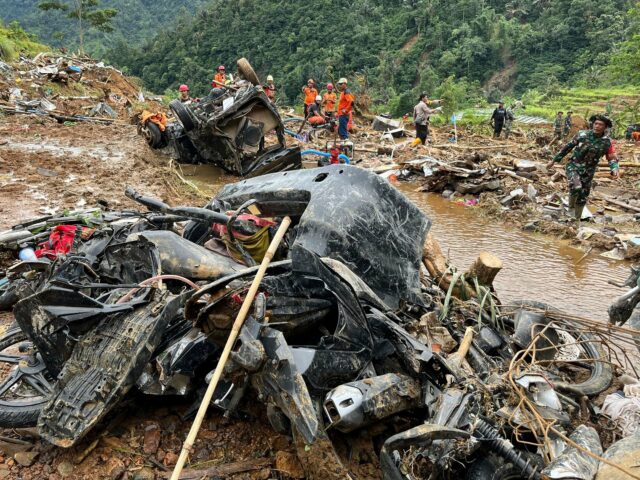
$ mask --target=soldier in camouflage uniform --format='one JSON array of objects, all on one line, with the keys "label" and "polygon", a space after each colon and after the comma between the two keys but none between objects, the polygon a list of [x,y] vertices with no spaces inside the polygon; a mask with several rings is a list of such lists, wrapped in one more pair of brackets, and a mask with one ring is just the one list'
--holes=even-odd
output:
[{"label": "soldier in camouflage uniform", "polygon": [[553,142],[562,138],[563,118],[563,112],[558,112],[554,121],[553,127],[554,129],[554,137]]},{"label": "soldier in camouflage uniform", "polygon": [[506,109],[504,129],[505,133],[505,138],[508,139],[510,135],[513,122],[515,119],[514,111],[515,109],[515,105],[512,105]]},{"label": "soldier in camouflage uniform", "polygon": [[563,133],[563,137],[567,137],[570,133],[573,125],[572,118],[572,111],[568,111],[566,116],[565,119]]},{"label": "soldier in camouflage uniform", "polygon": [[594,124],[591,130],[580,131],[548,164],[549,169],[553,166],[555,162],[559,162],[573,149],[573,153],[566,167],[566,172],[568,180],[570,193],[569,202],[569,207],[573,209],[576,220],[580,220],[590,192],[593,178],[597,169],[600,158],[606,155],[613,178],[619,178],[618,160],[612,139],[605,135],[605,130],[612,127],[611,119],[603,115],[595,115],[592,119]]}]

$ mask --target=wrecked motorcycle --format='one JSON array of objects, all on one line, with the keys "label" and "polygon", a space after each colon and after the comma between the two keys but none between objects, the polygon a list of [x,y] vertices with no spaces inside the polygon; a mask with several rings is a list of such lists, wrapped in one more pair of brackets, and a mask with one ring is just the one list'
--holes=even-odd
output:
[{"label": "wrecked motorcycle", "polygon": [[[566,412],[578,404],[572,397],[594,396],[609,386],[612,370],[596,340],[558,319],[544,305],[521,302],[494,318],[481,308],[443,313],[444,292],[423,273],[422,250],[431,221],[385,179],[355,167],[335,165],[316,169],[277,173],[226,186],[205,208],[173,207],[129,190],[128,195],[166,220],[167,225],[188,219],[182,238],[165,228],[126,229],[115,240],[88,254],[86,244],[73,255],[11,281],[23,285],[14,312],[30,344],[18,346],[18,353],[40,359],[42,376],[49,384],[51,393],[41,392],[38,425],[42,437],[66,448],[78,442],[134,385],[149,394],[189,393],[205,382],[225,341],[274,228],[285,214],[293,220],[277,257],[263,278],[253,311],[244,324],[212,403],[232,415],[242,409],[243,401],[254,396],[265,405],[269,421],[277,432],[292,434],[308,478],[346,478],[348,471],[333,448],[333,442],[370,428],[380,447],[380,463],[385,479],[421,478],[408,472],[407,465],[420,465],[436,479],[453,473],[479,479],[482,471],[503,471],[501,478],[540,478],[543,465],[519,438],[517,428],[527,428],[526,416],[511,404],[510,379],[529,396],[539,415],[565,426],[570,420]],[[454,345],[463,342],[462,331],[471,327],[475,333],[464,362],[455,361],[453,349],[442,352],[433,339],[420,340],[415,331],[439,320]],[[515,375],[508,370],[515,354],[529,367]],[[569,361],[583,370],[581,376],[564,367]]]}]

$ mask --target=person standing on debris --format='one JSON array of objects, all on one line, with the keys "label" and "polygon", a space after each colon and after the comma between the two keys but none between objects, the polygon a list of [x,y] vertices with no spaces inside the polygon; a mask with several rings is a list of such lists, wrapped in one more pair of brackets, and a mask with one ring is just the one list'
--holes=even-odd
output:
[{"label": "person standing on debris", "polygon": [[508,139],[510,135],[513,122],[515,119],[514,111],[517,105],[513,104],[505,110],[505,120],[504,127],[505,135],[505,139]]},{"label": "person standing on debris", "polygon": [[416,137],[410,146],[416,146],[420,144],[426,144],[430,119],[430,115],[442,111],[441,107],[434,109],[429,108],[427,104],[428,98],[426,93],[422,93],[419,97],[419,100],[413,111],[413,117],[416,130]]},{"label": "person standing on debris", "polygon": [[185,84],[183,84],[179,86],[179,98],[180,102],[186,105],[187,104],[191,104],[192,100],[189,94],[189,87]]},{"label": "person standing on debris", "polygon": [[553,142],[562,138],[563,120],[563,112],[557,112],[556,118],[555,118],[553,126],[554,130],[554,137]]},{"label": "person standing on debris", "polygon": [[267,96],[273,104],[274,102],[275,104],[276,88],[273,76],[269,75],[267,77],[267,81],[263,88]]},{"label": "person standing on debris", "polygon": [[564,122],[563,137],[567,137],[570,134],[572,126],[572,111],[568,111]]},{"label": "person standing on debris", "polygon": [[225,65],[220,65],[217,70],[217,72],[214,77],[213,79],[212,86],[215,88],[225,87],[226,82]]},{"label": "person standing on debris", "polygon": [[612,139],[605,134],[606,129],[612,126],[611,120],[606,115],[596,115],[592,117],[593,125],[591,130],[580,131],[549,163],[547,167],[552,168],[555,162],[559,162],[573,149],[573,153],[566,167],[566,172],[569,185],[569,208],[573,208],[576,221],[580,220],[590,192],[593,178],[597,170],[599,161],[602,156],[606,156],[612,176],[617,179],[619,175],[618,159]]},{"label": "person standing on debris", "polygon": [[498,107],[494,111],[491,118],[491,123],[494,129],[494,138],[499,138],[502,130],[504,126],[506,118],[506,111],[504,107],[504,102],[499,102]]},{"label": "person standing on debris", "polygon": [[332,83],[327,83],[327,92],[323,96],[322,101],[322,105],[325,116],[333,118],[335,114],[336,108],[337,97]]},{"label": "person standing on debris", "polygon": [[354,95],[347,88],[347,78],[341,78],[338,82],[338,90],[340,91],[340,95],[338,103],[338,112],[337,112],[339,124],[338,133],[341,139],[346,140],[349,138],[349,123],[355,99]]},{"label": "person standing on debris", "polygon": [[304,115],[306,119],[308,116],[308,111],[309,107],[315,103],[315,99],[318,95],[318,91],[315,87],[315,83],[313,79],[309,79],[306,86],[302,90],[304,97]]}]

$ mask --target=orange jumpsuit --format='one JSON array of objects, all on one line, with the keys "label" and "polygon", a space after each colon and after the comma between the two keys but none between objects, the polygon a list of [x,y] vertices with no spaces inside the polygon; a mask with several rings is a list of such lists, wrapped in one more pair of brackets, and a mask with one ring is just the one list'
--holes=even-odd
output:
[{"label": "orange jumpsuit", "polygon": [[336,109],[336,105],[337,97],[335,92],[328,92],[323,95],[323,99],[322,104],[324,106],[324,110],[326,114],[334,114]]},{"label": "orange jumpsuit", "polygon": [[226,77],[224,73],[223,73],[217,72],[214,77],[214,81],[219,83],[214,83],[214,88],[217,87],[224,86],[226,82]]}]

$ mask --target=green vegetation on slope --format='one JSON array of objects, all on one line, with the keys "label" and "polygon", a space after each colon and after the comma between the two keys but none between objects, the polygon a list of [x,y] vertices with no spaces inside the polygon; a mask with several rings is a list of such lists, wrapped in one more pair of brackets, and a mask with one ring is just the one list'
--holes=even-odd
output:
[{"label": "green vegetation on slope", "polygon": [[[100,59],[108,49],[112,48],[115,43],[120,41],[130,45],[138,45],[145,40],[162,32],[164,28],[173,24],[177,17],[191,15],[208,0],[101,0],[100,8],[117,10],[117,14],[113,19],[113,32],[90,31],[85,37],[85,50]],[[17,20],[27,31],[32,32],[45,42],[55,47],[64,47],[71,50],[77,49],[79,40],[75,21],[65,16],[40,10],[37,6],[44,0],[0,0],[0,17],[6,22]]]},{"label": "green vegetation on slope", "polygon": [[19,26],[17,22],[13,22],[8,26],[4,26],[0,21],[0,59],[6,62],[15,61],[21,53],[28,55],[34,55],[40,52],[50,50],[47,46],[37,42],[35,36],[28,34]]},{"label": "green vegetation on slope", "polygon": [[323,83],[359,73],[358,90],[366,80],[367,90],[376,102],[389,105],[395,113],[404,113],[414,105],[418,91],[435,92],[444,80],[452,76],[458,81],[465,78],[470,103],[482,91],[492,102],[506,94],[520,95],[528,89],[551,90],[563,85],[580,83],[590,87],[615,81],[627,84],[625,79],[614,76],[608,68],[611,53],[615,54],[631,33],[633,15],[629,10],[638,0],[455,0],[445,2],[434,0],[308,0],[304,2],[286,2],[278,0],[215,0],[191,19],[182,18],[171,31],[163,32],[138,49],[120,43],[109,54],[110,59],[141,78],[153,91],[162,92],[186,81],[198,95],[205,92],[216,65],[222,63],[229,65],[240,56],[247,56],[261,76],[274,75],[284,97],[290,101],[296,99],[307,78],[313,77]]}]

